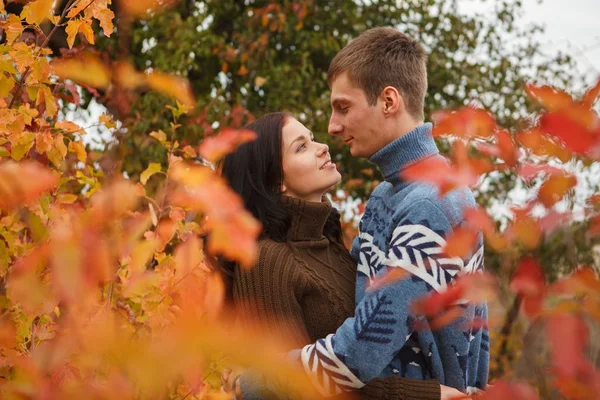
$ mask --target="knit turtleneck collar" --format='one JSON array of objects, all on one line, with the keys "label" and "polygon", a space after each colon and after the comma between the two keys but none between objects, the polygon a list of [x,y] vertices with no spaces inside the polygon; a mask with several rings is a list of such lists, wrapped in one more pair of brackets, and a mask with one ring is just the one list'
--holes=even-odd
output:
[{"label": "knit turtleneck collar", "polygon": [[393,141],[377,152],[369,160],[377,164],[383,174],[386,181],[391,183],[394,187],[400,183],[400,179],[399,172],[408,165],[418,160],[440,153],[431,133],[432,127],[432,123],[425,123]]},{"label": "knit turtleneck collar", "polygon": [[321,202],[310,202],[286,196],[281,196],[281,201],[291,213],[291,224],[288,233],[288,239],[292,242],[322,242],[326,244],[327,240],[323,234],[324,227],[333,206],[325,196]]}]

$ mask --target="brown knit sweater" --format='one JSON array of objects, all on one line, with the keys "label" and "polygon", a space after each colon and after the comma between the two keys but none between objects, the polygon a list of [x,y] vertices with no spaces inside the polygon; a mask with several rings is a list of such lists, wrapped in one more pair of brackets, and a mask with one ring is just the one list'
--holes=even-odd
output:
[{"label": "brown knit sweater", "polygon": [[[250,318],[267,321],[273,332],[285,332],[291,335],[291,342],[301,347],[335,332],[346,319],[354,315],[356,266],[343,245],[327,238],[323,234],[325,223],[333,207],[327,199],[320,203],[308,202],[284,196],[282,201],[292,214],[291,226],[288,232],[288,239],[284,244],[263,238],[259,243],[259,256],[257,264],[250,270],[235,269],[232,295],[240,313]],[[391,377],[384,379],[375,379],[359,391],[361,399],[394,399],[435,400],[440,399],[440,387],[437,380],[420,381],[401,377]]]}]

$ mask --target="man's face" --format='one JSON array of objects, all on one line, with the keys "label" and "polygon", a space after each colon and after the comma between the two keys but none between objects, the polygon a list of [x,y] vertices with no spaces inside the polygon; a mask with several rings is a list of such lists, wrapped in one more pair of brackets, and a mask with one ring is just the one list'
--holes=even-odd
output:
[{"label": "man's face", "polygon": [[328,133],[333,136],[339,136],[350,148],[351,154],[356,157],[369,158],[385,145],[381,141],[380,130],[384,121],[382,100],[378,98],[376,105],[372,106],[368,104],[365,92],[352,84],[348,78],[347,73],[343,73],[333,81],[331,89],[331,99],[332,111],[328,129]]}]

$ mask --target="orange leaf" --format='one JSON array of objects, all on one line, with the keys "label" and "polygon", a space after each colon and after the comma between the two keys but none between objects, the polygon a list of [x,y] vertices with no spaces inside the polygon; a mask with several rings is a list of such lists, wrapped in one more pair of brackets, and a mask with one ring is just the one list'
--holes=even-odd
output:
[{"label": "orange leaf", "polygon": [[169,7],[177,3],[179,0],[118,0],[119,8],[123,13],[132,18],[143,18],[151,14],[167,7]]},{"label": "orange leaf", "polygon": [[103,225],[115,218],[121,217],[133,209],[137,204],[139,200],[139,196],[134,184],[125,180],[118,180],[102,190],[93,194],[91,198],[91,205],[90,212],[92,219],[96,224]]},{"label": "orange leaf", "polygon": [[529,83],[526,87],[526,91],[528,95],[542,105],[548,112],[570,107],[574,104],[572,97],[568,94],[549,86],[537,86]]},{"label": "orange leaf", "polygon": [[54,139],[51,134],[50,130],[44,130],[37,134],[35,139],[36,141],[36,151],[40,154],[42,154],[49,150],[52,146]]},{"label": "orange leaf", "polygon": [[538,192],[538,198],[545,207],[550,208],[564,197],[570,189],[571,190],[577,183],[577,179],[571,175],[563,173],[550,176],[541,186]]},{"label": "orange leaf", "polygon": [[383,287],[396,282],[404,279],[410,275],[410,273],[404,269],[400,267],[388,267],[385,273],[377,276],[375,278],[368,287],[368,290],[373,291],[377,290]]},{"label": "orange leaf", "polygon": [[14,14],[9,14],[9,15],[3,27],[5,31],[7,44],[11,45],[16,40],[21,37],[25,27],[23,25],[20,18]]},{"label": "orange leaf", "polygon": [[586,92],[581,101],[580,104],[584,106],[584,107],[591,108],[598,99],[600,95],[600,79],[597,83]]},{"label": "orange leaf", "polygon": [[115,82],[120,86],[126,89],[134,89],[142,85],[145,81],[146,75],[136,70],[134,66],[129,62],[122,61],[115,63],[113,71],[114,77]]},{"label": "orange leaf", "polygon": [[107,66],[96,56],[90,53],[85,53],[76,57],[54,59],[51,63],[52,71],[62,79],[69,79],[79,84],[86,85],[101,89],[106,89],[110,83],[111,79],[111,73]]},{"label": "orange leaf", "polygon": [[55,123],[55,128],[64,130],[71,133],[85,133],[85,131],[78,125],[72,122],[68,121],[59,121]]},{"label": "orange leaf", "polygon": [[239,147],[241,145],[245,143],[256,139],[256,133],[252,131],[244,129],[237,130],[235,129],[225,129],[218,134],[218,135],[206,138],[202,142],[199,147],[199,154],[204,158],[212,162],[216,162]]},{"label": "orange leaf", "polygon": [[432,132],[434,136],[451,135],[463,138],[485,138],[491,136],[497,126],[493,116],[484,110],[471,107],[465,107],[459,110],[450,112],[441,112],[435,113],[433,117],[435,124]]},{"label": "orange leaf", "polygon": [[247,75],[249,71],[248,70],[245,66],[246,65],[240,65],[242,66],[238,69],[237,74],[241,76]]},{"label": "orange leaf", "polygon": [[554,141],[545,135],[537,128],[534,129],[517,134],[518,141],[525,147],[532,151],[533,154],[540,156],[554,156],[566,163],[571,157],[571,153]]},{"label": "orange leaf", "polygon": [[596,236],[600,235],[600,215],[598,215],[591,220],[590,226],[588,230],[588,234],[591,236]]},{"label": "orange leaf", "polygon": [[236,213],[228,220],[217,222],[213,220],[209,225],[211,232],[208,239],[208,250],[213,254],[223,254],[225,258],[239,262],[242,267],[249,268],[253,266],[256,260],[258,248],[256,242],[261,229],[260,224],[247,211],[241,211]]},{"label": "orange leaf", "polygon": [[187,107],[192,108],[195,106],[194,94],[188,81],[182,78],[175,76],[158,72],[153,72],[146,75],[146,81],[149,87],[152,89],[174,98]]},{"label": "orange leaf", "polygon": [[76,154],[78,160],[83,163],[86,163],[87,157],[87,153],[85,148],[82,142],[80,141],[71,141],[68,148],[69,150],[70,151]]},{"label": "orange leaf", "polygon": [[510,241],[518,240],[525,248],[534,249],[538,247],[542,238],[542,231],[538,224],[528,215],[524,212],[518,212],[513,222],[506,230],[505,237]]},{"label": "orange leaf", "polygon": [[453,230],[446,239],[447,242],[444,248],[444,252],[450,257],[457,257],[464,258],[473,253],[473,251],[477,242],[478,236],[477,232],[470,229],[460,227]]},{"label": "orange leaf", "polygon": [[572,273],[556,282],[550,287],[549,291],[553,294],[564,294],[576,296],[586,295],[597,296],[600,294],[600,281],[595,271],[590,266],[586,266],[577,269]]},{"label": "orange leaf", "polygon": [[82,19],[78,19],[76,20],[70,20],[67,22],[67,26],[65,30],[67,34],[67,43],[70,49],[73,47],[76,36],[79,31],[81,26],[84,21]]},{"label": "orange leaf", "polygon": [[58,183],[58,177],[48,169],[34,162],[26,161],[18,164],[10,161],[0,164],[0,209],[5,210],[9,210],[14,208],[31,202],[38,198],[42,193],[52,190]]},{"label": "orange leaf", "polygon": [[546,320],[546,335],[550,344],[550,351],[553,371],[560,376],[567,377],[575,377],[583,372],[589,362],[585,358],[585,350],[587,346],[589,338],[589,330],[582,318],[578,315],[563,313],[549,315]]}]

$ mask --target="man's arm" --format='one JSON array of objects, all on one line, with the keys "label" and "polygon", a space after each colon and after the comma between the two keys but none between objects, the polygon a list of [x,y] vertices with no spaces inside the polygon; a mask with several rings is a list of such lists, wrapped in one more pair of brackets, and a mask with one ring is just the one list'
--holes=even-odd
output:
[{"label": "man's arm", "polygon": [[[388,252],[382,262],[388,268],[402,268],[410,274],[407,278],[384,287],[376,291],[368,291],[356,308],[355,316],[346,320],[335,333],[304,347],[301,352],[300,360],[306,372],[323,395],[334,395],[344,391],[356,390],[372,379],[378,377],[399,351],[413,332],[412,319],[409,311],[412,302],[432,290],[444,290],[446,281],[440,278],[440,274],[444,274],[443,267],[454,264],[460,265],[463,260],[445,258],[442,250],[445,245],[444,236],[452,229],[444,213],[432,201],[424,200],[413,205],[404,218],[400,220],[393,233]],[[363,265],[362,270],[369,271]]]}]

